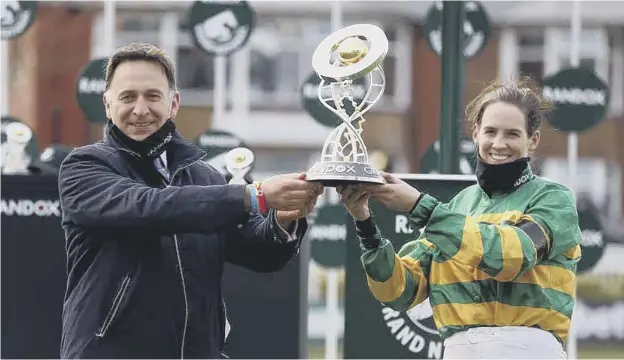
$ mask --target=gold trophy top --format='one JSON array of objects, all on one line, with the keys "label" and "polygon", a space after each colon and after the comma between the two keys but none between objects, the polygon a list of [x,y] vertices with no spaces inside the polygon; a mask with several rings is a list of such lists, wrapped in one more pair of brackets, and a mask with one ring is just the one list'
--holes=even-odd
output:
[{"label": "gold trophy top", "polygon": [[247,156],[239,155],[234,158],[234,163],[239,164],[245,163],[246,157]]},{"label": "gold trophy top", "polygon": [[338,44],[337,53],[338,51],[338,59],[341,65],[350,66],[348,65],[354,64],[365,58],[368,53],[369,49],[368,43],[364,40],[357,36],[350,36]]},{"label": "gold trophy top", "polygon": [[356,24],[339,29],[324,39],[316,48],[313,54],[312,63],[315,72],[322,78],[337,82],[357,79],[366,75],[381,65],[388,51],[389,42],[383,30],[377,26],[369,24]]}]

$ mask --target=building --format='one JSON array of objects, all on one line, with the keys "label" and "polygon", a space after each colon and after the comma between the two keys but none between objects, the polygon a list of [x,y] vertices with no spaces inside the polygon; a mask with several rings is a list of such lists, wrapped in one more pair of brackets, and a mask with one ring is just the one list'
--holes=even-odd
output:
[{"label": "building", "polygon": [[[75,102],[75,83],[80,70],[90,59],[107,56],[115,46],[135,41],[151,42],[165,48],[176,63],[183,104],[177,123],[184,135],[193,140],[208,128],[226,129],[243,138],[256,151],[257,171],[263,173],[303,170],[313,161],[330,129],[317,123],[302,110],[299,89],[306,77],[312,73],[311,58],[314,48],[331,30],[331,1],[252,1],[251,5],[257,13],[257,26],[247,46],[225,61],[227,90],[225,113],[215,121],[212,114],[215,60],[193,47],[185,21],[192,1],[167,1],[157,2],[123,1],[116,3],[115,34],[105,32],[104,2],[51,1],[40,3],[36,22],[23,36],[10,42],[10,113],[33,127],[41,149],[51,143],[78,145],[101,137],[101,125],[88,123]],[[439,135],[440,95],[440,60],[428,47],[422,25],[430,3],[393,1],[343,1],[342,6],[344,25],[365,22],[381,25],[390,39],[390,53],[384,64],[387,78],[386,93],[367,119],[364,135],[369,148],[382,150],[392,157],[397,172],[417,172],[422,156]],[[581,65],[593,69],[611,88],[611,100],[607,118],[595,128],[579,135],[580,177],[579,186],[587,185],[605,212],[620,215],[624,201],[621,174],[624,164],[624,144],[620,141],[624,132],[624,3],[604,1],[582,4]],[[540,78],[555,72],[569,63],[571,2],[540,1],[484,2],[492,27],[492,33],[483,52],[467,63],[464,98],[469,101],[488,80],[527,74]],[[538,156],[550,159],[550,173],[565,173],[567,147],[566,134],[555,132],[546,123]]]}]

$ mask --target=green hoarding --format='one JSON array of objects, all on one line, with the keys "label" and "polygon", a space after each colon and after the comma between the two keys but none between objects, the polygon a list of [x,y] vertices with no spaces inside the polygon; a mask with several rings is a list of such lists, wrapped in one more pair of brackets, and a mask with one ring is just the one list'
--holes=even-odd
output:
[{"label": "green hoarding", "polygon": [[[357,241],[353,224],[349,221],[347,225],[347,235],[345,317],[344,357],[362,359],[411,359],[418,358],[427,359],[442,358],[443,347],[433,320],[431,308],[428,300],[403,314],[381,305],[370,293],[359,257],[361,252]],[[476,182],[475,177],[470,175],[429,175],[416,174],[400,176],[413,186],[436,197],[442,201],[447,201],[466,187]],[[410,229],[406,214],[391,211],[379,204],[372,202],[371,209],[375,215],[379,229],[394,245],[397,250],[406,242],[414,239],[419,235]]]}]

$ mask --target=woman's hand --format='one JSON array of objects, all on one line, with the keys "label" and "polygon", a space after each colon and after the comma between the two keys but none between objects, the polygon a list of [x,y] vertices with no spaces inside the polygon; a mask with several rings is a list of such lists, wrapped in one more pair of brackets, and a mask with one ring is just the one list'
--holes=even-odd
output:
[{"label": "woman's hand", "polygon": [[387,182],[388,183],[382,185],[372,184],[363,185],[360,191],[367,194],[390,209],[399,212],[409,212],[414,206],[421,194],[418,190],[411,186],[403,180],[397,178],[391,174],[385,172],[381,172],[382,175]]},{"label": "woman's hand", "polygon": [[367,185],[363,184],[355,184],[351,185],[340,185],[336,186],[336,190],[340,195],[340,200],[353,218],[358,221],[362,221],[367,219],[370,217],[370,213],[368,201],[370,197],[367,191],[362,189]]}]

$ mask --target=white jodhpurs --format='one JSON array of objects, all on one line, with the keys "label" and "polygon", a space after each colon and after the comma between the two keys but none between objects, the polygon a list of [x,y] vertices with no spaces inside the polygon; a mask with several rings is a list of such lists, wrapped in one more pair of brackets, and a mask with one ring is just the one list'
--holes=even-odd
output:
[{"label": "white jodhpurs", "polygon": [[566,359],[567,356],[562,346],[551,333],[536,328],[508,326],[506,327],[480,327],[457,333],[448,338],[444,342],[444,359]]}]

